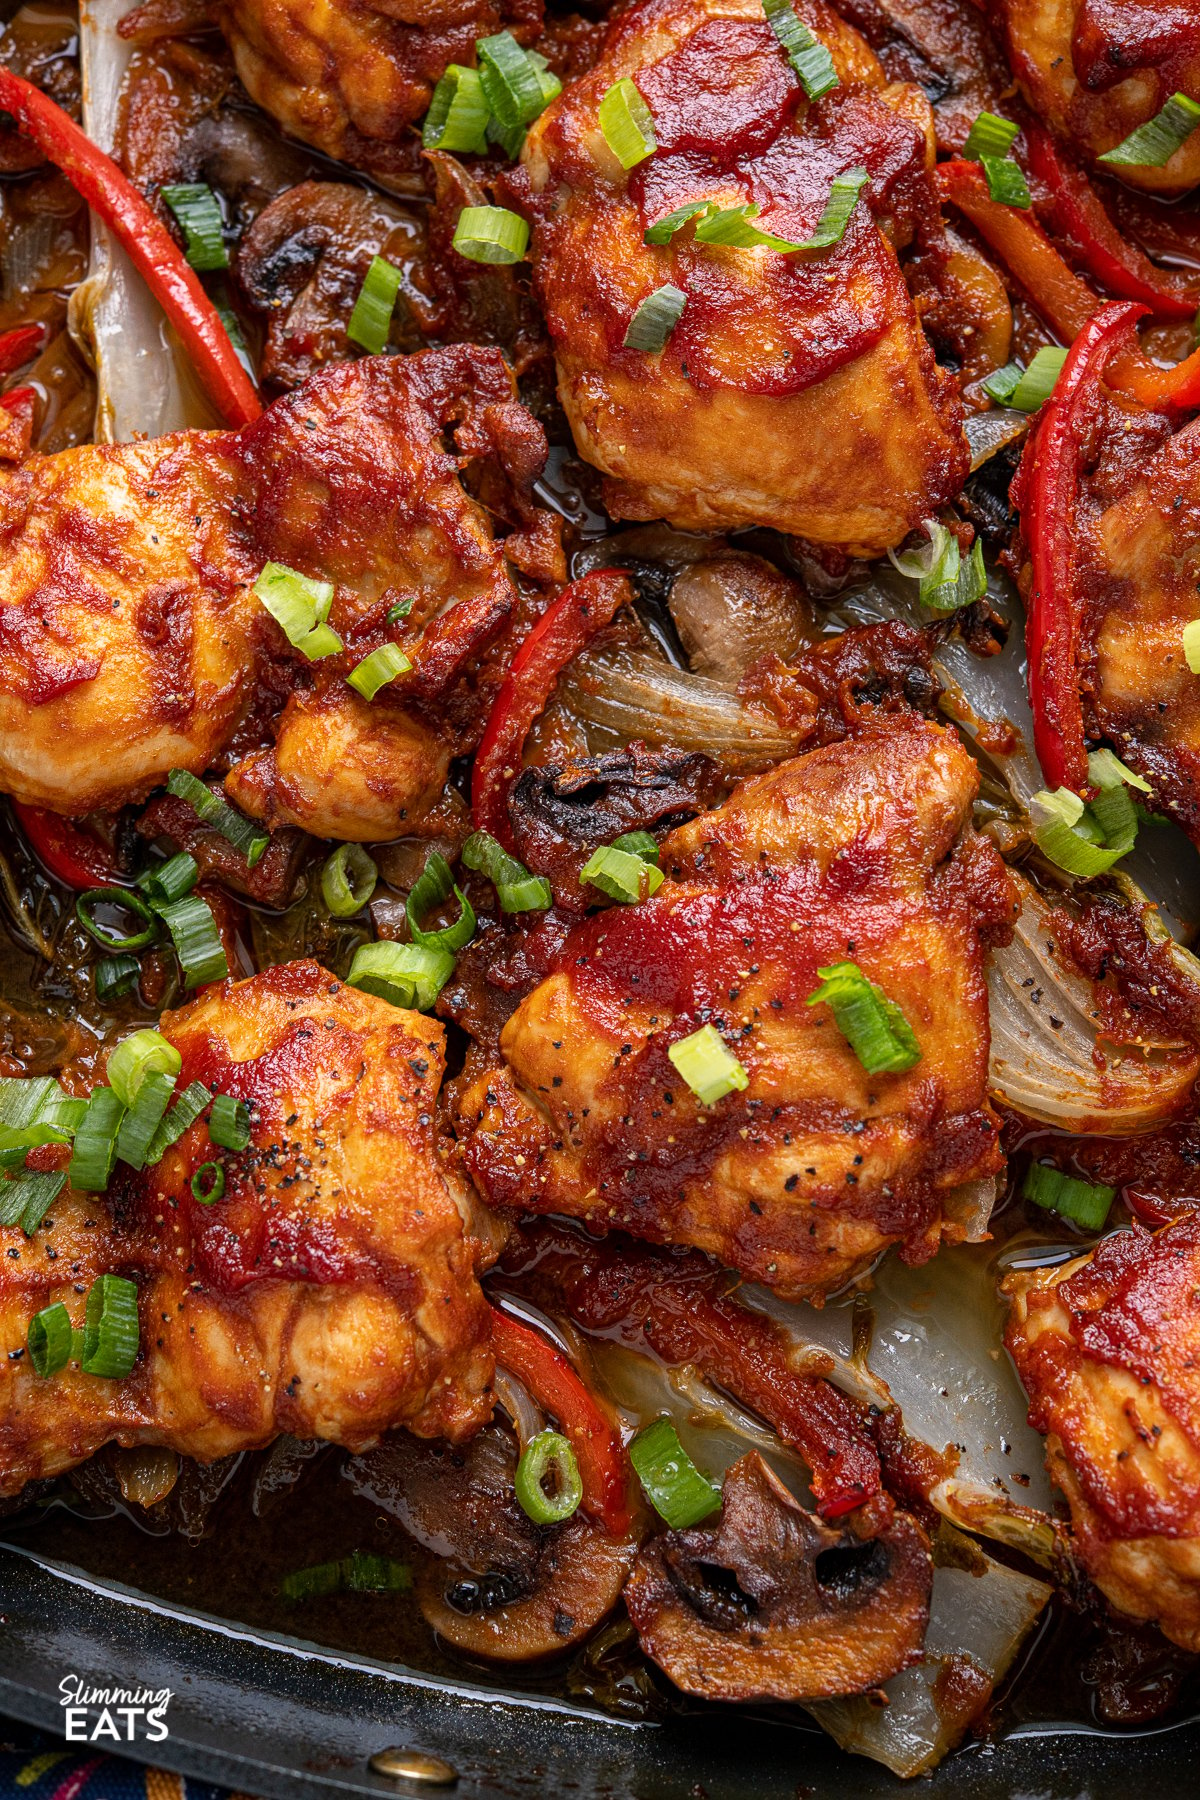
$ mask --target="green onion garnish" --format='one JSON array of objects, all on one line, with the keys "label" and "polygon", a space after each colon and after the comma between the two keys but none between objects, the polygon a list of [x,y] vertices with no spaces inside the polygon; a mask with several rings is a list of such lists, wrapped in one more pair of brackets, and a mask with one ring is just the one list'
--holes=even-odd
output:
[{"label": "green onion garnish", "polygon": [[623,341],[623,347],[656,354],[662,350],[683,313],[686,303],[686,295],[672,284],[665,284],[640,302],[632,316]]},{"label": "green onion garnish", "polygon": [[206,1161],[197,1168],[191,1179],[190,1190],[197,1202],[206,1206],[214,1204],[223,1197],[225,1189],[225,1171],[221,1164],[215,1161]]},{"label": "green onion garnish", "polygon": [[[0,1125],[0,1170],[15,1170],[24,1168],[29,1150],[49,1144],[67,1144],[70,1140],[70,1133],[44,1122],[22,1127]],[[86,1111],[86,1101],[80,1101],[81,1114]]]},{"label": "green onion garnish", "polygon": [[1096,158],[1100,163],[1114,166],[1163,167],[1200,125],[1200,104],[1181,92],[1175,92],[1155,117],[1138,128],[1114,148]]},{"label": "green onion garnish", "polygon": [[614,846],[606,846],[597,849],[582,869],[579,879],[581,884],[589,883],[614,900],[625,903],[636,903],[650,896],[662,885],[664,878],[657,866],[638,855]]},{"label": "green onion garnish", "polygon": [[644,830],[636,830],[621,835],[613,841],[612,848],[628,852],[657,867],[659,860],[659,845],[652,835]]},{"label": "green onion garnish", "polygon": [[191,891],[199,879],[199,865],[190,853],[182,851],[144,871],[138,878],[137,886],[152,909],[180,898]]},{"label": "green onion garnish", "polygon": [[182,1065],[182,1055],[160,1032],[147,1028],[133,1032],[109,1053],[106,1064],[107,1081],[124,1105],[133,1106],[145,1077],[153,1073],[164,1072],[170,1074],[173,1083]]},{"label": "green onion garnish", "polygon": [[962,559],[956,535],[938,520],[931,518],[921,522],[928,535],[928,542],[914,550],[898,554],[889,550],[889,559],[900,574],[919,581],[918,597],[921,604],[940,615],[947,615],[980,599],[986,591],[987,577],[983,559],[982,539],[977,536],[967,560]]},{"label": "green onion garnish", "polygon": [[1067,1176],[1054,1168],[1035,1162],[1028,1167],[1022,1186],[1022,1195],[1041,1208],[1053,1211],[1089,1230],[1100,1230],[1106,1222],[1116,1193],[1115,1188]]},{"label": "green onion garnish", "polygon": [[122,1118],[116,1143],[117,1158],[135,1169],[144,1168],[150,1146],[174,1095],[175,1073],[156,1071],[146,1075],[140,1083],[135,1100]]},{"label": "green onion garnish", "polygon": [[838,176],[832,183],[830,195],[815,231],[805,240],[789,240],[764,231],[754,223],[760,209],[756,203],[745,203],[723,208],[710,203],[695,228],[695,243],[734,248],[768,247],[781,253],[828,249],[841,241],[862,190],[869,178],[865,168],[859,167]]},{"label": "green onion garnish", "polygon": [[0,1225],[19,1224],[27,1236],[32,1236],[66,1183],[66,1173],[62,1171],[47,1172],[20,1170],[0,1184]]},{"label": "green onion garnish", "polygon": [[370,703],[381,688],[412,668],[411,660],[395,644],[384,644],[364,657],[346,677],[348,684]]},{"label": "green onion garnish", "polygon": [[87,1110],[76,1132],[72,1156],[67,1173],[71,1186],[78,1191],[103,1192],[107,1187],[116,1158],[117,1139],[126,1107],[112,1087],[100,1085],[93,1090],[87,1104]]},{"label": "green onion garnish", "polygon": [[[254,868],[269,845],[269,836],[191,773],[180,768],[170,771],[167,784],[169,793],[186,801],[201,820],[212,828],[245,855],[249,867]],[[330,590],[330,600],[332,596],[331,584],[321,584]],[[166,898],[179,898],[179,894],[171,893]]]},{"label": "green onion garnish", "polygon": [[[574,1452],[569,1440],[561,1433],[548,1429],[540,1432],[528,1442],[519,1459],[514,1482],[516,1497],[523,1510],[536,1524],[547,1525],[561,1523],[576,1512],[583,1496],[583,1486]],[[552,1493],[547,1493],[544,1483],[548,1475],[553,1477],[554,1485]]]},{"label": "green onion garnish", "polygon": [[157,1163],[165,1153],[190,1127],[200,1116],[213,1097],[203,1082],[191,1082],[177,1099],[156,1130],[146,1152],[145,1162],[149,1165]]},{"label": "green onion garnish", "polygon": [[219,301],[215,301],[214,306],[239,361],[253,383],[257,384],[257,376],[242,329],[239,319],[232,309]]},{"label": "green onion garnish", "polygon": [[42,1309],[31,1319],[27,1334],[27,1346],[30,1358],[36,1372],[40,1377],[47,1378],[59,1372],[70,1361],[74,1335],[69,1315],[63,1302],[56,1302]]},{"label": "green onion garnish", "polygon": [[[334,595],[334,584],[307,577],[285,565],[268,561],[255,581],[253,591],[282,629],[289,642],[313,661],[341,647],[341,640],[326,626]],[[318,628],[327,627],[323,634]]]},{"label": "green onion garnish", "polygon": [[984,392],[997,403],[1003,405],[1008,404],[1024,373],[1022,366],[1014,361],[996,370],[981,383]]},{"label": "green onion garnish", "polygon": [[867,1073],[900,1072],[913,1066],[922,1058],[919,1043],[901,1009],[851,961],[817,969],[822,984],[805,1000],[809,1007],[827,1003],[833,1012],[835,1023]]},{"label": "green onion garnish", "polygon": [[229,260],[223,237],[223,221],[219,202],[211,188],[199,182],[165,186],[160,189],[160,196],[174,216],[185,238],[185,256],[191,267],[198,272],[209,272],[226,268]]},{"label": "green onion garnish", "polygon": [[493,117],[489,117],[486,132],[487,142],[499,146],[510,160],[516,161],[521,155],[527,133],[524,125],[505,126]]},{"label": "green onion garnish", "polygon": [[537,118],[547,104],[538,66],[508,30],[475,41],[483,93],[489,107],[501,125],[508,127],[526,126]]},{"label": "green onion garnish", "polygon": [[356,299],[347,327],[348,338],[372,354],[381,354],[388,341],[395,304],[403,277],[402,271],[389,261],[376,255],[369,266]]},{"label": "green onion garnish", "polygon": [[448,66],[435,88],[422,130],[422,143],[425,150],[439,149],[453,153],[483,154],[486,150],[486,131],[489,115],[489,107],[478,70],[453,63]]},{"label": "green onion garnish", "polygon": [[321,877],[321,892],[325,905],[333,916],[346,919],[360,912],[373,895],[378,879],[378,867],[360,844],[344,843],[325,862]]},{"label": "green onion garnish", "polygon": [[687,222],[698,214],[707,212],[714,204],[706,199],[687,202],[657,221],[644,232],[644,242],[649,245],[665,245]]},{"label": "green onion garnish", "polygon": [[229,972],[226,954],[211,907],[200,895],[191,894],[180,900],[159,906],[158,912],[171,935],[183,972],[185,988],[192,988],[226,978]]},{"label": "green onion garnish", "polygon": [[408,596],[390,606],[386,615],[386,622],[390,625],[395,624],[408,617],[412,610],[415,600],[415,596]]},{"label": "green onion garnish", "polygon": [[996,203],[1024,210],[1032,207],[1032,198],[1022,170],[1012,158],[983,155],[979,160],[987,181],[990,198]]},{"label": "green onion garnish", "polygon": [[669,1418],[661,1418],[637,1433],[629,1447],[630,1458],[646,1496],[659,1514],[673,1530],[687,1529],[712,1514],[721,1504],[721,1491],[701,1473],[681,1445],[675,1426]]},{"label": "green onion garnish", "polygon": [[1152,793],[1150,784],[1125,765],[1110,748],[1102,748],[1088,754],[1088,770],[1091,783],[1101,789],[1109,789],[1123,785],[1132,787],[1145,794]]},{"label": "green onion garnish", "polygon": [[[449,866],[441,853],[433,852],[427,859],[421,875],[414,884],[406,900],[406,915],[413,943],[424,948],[443,950],[454,954],[472,940],[476,926],[476,916],[469,902],[453,880]],[[452,926],[432,931],[423,930],[420,922],[423,915],[449,898],[452,892],[460,905],[460,916]]]},{"label": "green onion garnish", "polygon": [[119,998],[132,991],[140,975],[140,965],[137,959],[129,954],[103,958],[95,965],[94,976],[96,999],[102,1003]]},{"label": "green onion garnish", "polygon": [[1020,125],[988,111],[981,111],[974,121],[961,153],[964,160],[980,160],[984,155],[996,158],[1006,157],[1020,131]]},{"label": "green onion garnish", "polygon": [[521,262],[526,256],[531,231],[526,220],[508,209],[492,206],[465,207],[460,214],[453,237],[453,248],[469,260],[490,265],[509,265]]},{"label": "green onion garnish", "polygon": [[787,53],[789,61],[809,99],[815,101],[839,85],[839,80],[829,51],[802,22],[787,0],[763,0],[763,10],[772,29]]},{"label": "green onion garnish", "polygon": [[412,1586],[412,1572],[408,1565],[373,1553],[355,1551],[347,1558],[302,1569],[285,1577],[279,1589],[283,1597],[294,1602],[340,1592],[408,1592]]},{"label": "green onion garnish", "polygon": [[139,1344],[138,1291],[135,1282],[106,1272],[95,1281],[87,1296],[81,1365],[85,1373],[105,1378],[122,1379],[129,1374],[137,1358]]},{"label": "green onion garnish", "polygon": [[1137,812],[1122,782],[1102,788],[1095,801],[1087,804],[1069,789],[1043,790],[1031,797],[1030,807],[1034,821],[1034,837],[1044,855],[1057,866],[1078,877],[1089,878],[1104,872],[1133,849],[1138,829]]},{"label": "green onion garnish", "polygon": [[609,148],[625,170],[633,168],[653,154],[657,146],[652,114],[636,85],[629,77],[623,77],[609,87],[600,104],[598,114],[601,130]]},{"label": "green onion garnish", "polygon": [[454,971],[455,958],[452,952],[413,944],[378,942],[361,946],[356,950],[347,978],[348,985],[378,996],[399,1007],[429,1010]]},{"label": "green onion garnish", "polygon": [[509,914],[533,910],[543,910],[551,906],[553,898],[550,882],[544,877],[532,875],[520,861],[506,852],[497,839],[487,832],[479,831],[470,835],[461,849],[461,860],[467,868],[483,874],[495,889],[502,913]]},{"label": "green onion garnish", "polygon": [[670,1061],[702,1106],[709,1106],[735,1090],[742,1091],[748,1086],[749,1077],[742,1065],[731,1053],[712,1024],[706,1024],[691,1034],[671,1044],[667,1052]]},{"label": "green onion garnish", "polygon": [[1067,352],[1065,348],[1046,346],[1038,350],[1008,398],[1008,404],[1015,409],[1030,412],[1037,410],[1050,397],[1066,360]]},{"label": "green onion garnish", "polygon": [[0,1077],[0,1126],[9,1127],[46,1126],[68,1135],[75,1131],[86,1110],[87,1102],[67,1095],[53,1077]]},{"label": "green onion garnish", "polygon": [[246,1102],[226,1094],[218,1094],[213,1100],[209,1122],[209,1134],[213,1144],[236,1153],[247,1149],[251,1135],[249,1107]]},{"label": "green onion garnish", "polygon": [[[142,948],[152,942],[157,932],[155,918],[149,906],[139,894],[120,887],[101,887],[83,892],[76,901],[76,915],[80,923],[91,936],[108,951],[126,952]],[[140,923],[139,929],[123,933],[116,927],[107,926],[93,916],[98,907],[119,908],[133,915]]]},{"label": "green onion garnish", "polygon": [[1181,642],[1184,655],[1189,671],[1194,674],[1200,674],[1200,620],[1194,620],[1184,626],[1181,636]]}]

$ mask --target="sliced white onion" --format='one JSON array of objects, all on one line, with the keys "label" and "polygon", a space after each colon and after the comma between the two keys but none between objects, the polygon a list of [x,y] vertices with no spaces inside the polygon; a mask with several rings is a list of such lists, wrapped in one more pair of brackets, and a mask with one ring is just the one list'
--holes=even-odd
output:
[{"label": "sliced white onion", "polygon": [[497,1366],[492,1383],[497,1400],[511,1420],[522,1450],[545,1426],[545,1416],[532,1399],[523,1384],[501,1367]]},{"label": "sliced white onion", "polygon": [[[158,304],[124,252],[93,213],[89,273],[70,298],[70,327],[95,369],[97,378],[96,440],[125,441],[138,434],[158,436],[183,427],[219,424]],[[128,0],[85,0],[81,8],[80,35],[84,130],[101,149],[112,150],[117,127],[121,88],[134,48],[117,34],[117,23],[129,9]]]}]

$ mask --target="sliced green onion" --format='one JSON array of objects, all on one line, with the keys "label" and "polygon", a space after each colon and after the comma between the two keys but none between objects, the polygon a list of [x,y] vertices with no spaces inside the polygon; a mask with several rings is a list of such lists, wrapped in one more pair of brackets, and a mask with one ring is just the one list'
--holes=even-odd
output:
[{"label": "sliced green onion", "polygon": [[743,1066],[732,1054],[715,1028],[709,1023],[691,1034],[671,1044],[667,1052],[670,1061],[691,1091],[703,1106],[709,1106],[735,1090],[742,1091],[748,1086],[749,1077]]},{"label": "sliced green onion", "polygon": [[[528,1517],[542,1525],[561,1523],[575,1513],[583,1497],[583,1486],[574,1452],[569,1440],[561,1433],[547,1429],[534,1436],[523,1450],[517,1466],[514,1483],[516,1498]],[[553,1493],[547,1493],[544,1483],[549,1474],[554,1478]]]},{"label": "sliced green onion", "polygon": [[199,1166],[191,1178],[190,1189],[194,1199],[199,1203],[206,1206],[214,1204],[223,1197],[225,1190],[225,1171],[221,1164],[215,1161],[207,1161]]},{"label": "sliced green onion", "polygon": [[707,212],[713,205],[711,201],[705,199],[688,202],[661,218],[644,232],[644,242],[649,245],[665,245],[687,222],[698,214]]},{"label": "sliced green onion", "polygon": [[614,846],[604,846],[595,851],[580,873],[580,884],[589,883],[614,900],[625,903],[636,903],[652,895],[663,882],[663,874],[657,867],[640,856]]},{"label": "sliced green onion", "polygon": [[213,1100],[209,1123],[209,1134],[213,1144],[236,1153],[246,1149],[250,1141],[251,1132],[249,1106],[246,1102],[227,1094],[218,1094]]},{"label": "sliced green onion", "polygon": [[1138,128],[1118,145],[1097,158],[1100,163],[1112,166],[1163,167],[1200,125],[1200,104],[1181,92],[1175,92],[1155,117]]},{"label": "sliced green onion", "polygon": [[913,1066],[922,1058],[919,1043],[901,1009],[851,961],[817,969],[822,984],[805,1000],[809,1007],[827,1003],[833,1012],[835,1023],[867,1073],[900,1072]]},{"label": "sliced green onion", "polygon": [[53,1077],[0,1077],[0,1125],[8,1127],[47,1126],[68,1134],[76,1129],[86,1110],[87,1102],[67,1095]]},{"label": "sliced green onion", "polygon": [[981,111],[974,121],[961,153],[964,160],[979,160],[985,155],[997,158],[1006,157],[1020,131],[1020,125],[988,111]]},{"label": "sliced green onion", "polygon": [[757,204],[745,203],[725,208],[710,205],[696,227],[694,236],[697,243],[736,248],[767,247],[783,253],[827,249],[840,242],[869,177],[865,168],[859,167],[838,176],[832,183],[830,195],[815,231],[805,240],[789,240],[764,231],[753,222],[760,210]]},{"label": "sliced green onion", "polygon": [[[255,867],[270,843],[269,836],[196,777],[185,770],[177,769],[170,772],[167,784],[169,793],[186,801],[201,820],[210,826],[245,855],[249,867]],[[332,599],[332,584],[320,584],[328,590],[330,603]],[[174,893],[167,896],[170,900],[181,896]]]},{"label": "sliced green onion", "polygon": [[227,268],[229,260],[223,238],[223,220],[219,203],[212,189],[205,184],[189,183],[160,187],[160,196],[174,216],[185,238],[185,256],[191,267],[198,272],[209,272]]},{"label": "sliced green onion", "polygon": [[165,1153],[191,1126],[200,1117],[212,1098],[210,1091],[203,1083],[197,1081],[190,1084],[177,1099],[156,1130],[146,1151],[145,1162],[149,1166],[157,1163]]},{"label": "sliced green onion", "polygon": [[315,627],[298,640],[295,646],[309,661],[316,661],[340,653],[344,648],[343,640],[333,628],[326,623],[318,623]]},{"label": "sliced green onion", "polygon": [[402,271],[386,259],[376,255],[372,259],[357,296],[347,327],[348,338],[372,354],[380,354],[387,344],[396,301],[403,278]]},{"label": "sliced green onion", "polygon": [[422,143],[425,150],[439,149],[453,153],[483,154],[486,150],[486,131],[489,115],[489,107],[478,70],[452,62],[435,87],[422,129]]},{"label": "sliced green onion", "polygon": [[1068,1176],[1054,1168],[1035,1162],[1027,1168],[1022,1187],[1022,1195],[1041,1208],[1053,1211],[1089,1230],[1100,1230],[1106,1222],[1116,1193],[1115,1188]]},{"label": "sliced green onion", "polygon": [[140,974],[140,965],[137,959],[129,954],[104,958],[95,965],[94,976],[96,999],[102,1003],[122,997],[134,989]]},{"label": "sliced green onion", "polygon": [[251,380],[257,385],[257,374],[238,317],[230,307],[217,301],[214,306],[239,361]]},{"label": "sliced green onion", "polygon": [[467,259],[484,264],[509,265],[521,262],[526,256],[531,231],[526,220],[508,209],[492,206],[465,207],[460,214],[453,237],[453,248]]},{"label": "sliced green onion", "polygon": [[182,851],[146,870],[139,876],[137,884],[151,908],[179,899],[192,890],[199,878],[199,867],[196,859],[187,852]]},{"label": "sliced green onion", "polygon": [[818,250],[830,247],[841,241],[862,190],[870,179],[865,168],[857,167],[837,177],[832,183],[830,196],[823,211],[816,230],[811,237],[801,243],[797,248]]},{"label": "sliced green onion", "polygon": [[65,1171],[39,1171],[21,1170],[0,1184],[0,1225],[19,1224],[27,1236],[32,1236],[66,1183],[67,1176]]},{"label": "sliced green onion", "polygon": [[126,1107],[112,1087],[100,1085],[94,1089],[88,1101],[87,1110],[76,1132],[72,1156],[67,1173],[70,1184],[76,1191],[102,1192],[106,1189],[116,1158],[117,1139]]},{"label": "sliced green onion", "polygon": [[787,53],[789,61],[809,99],[815,101],[839,85],[839,80],[829,51],[802,22],[787,0],[763,0],[763,10],[772,29]]},{"label": "sliced green onion", "polygon": [[386,622],[390,625],[395,624],[408,617],[411,612],[415,602],[415,596],[407,596],[389,607],[386,617]]},{"label": "sliced green onion", "polygon": [[490,110],[504,127],[528,126],[543,111],[546,104],[538,66],[508,30],[475,41],[483,92]]},{"label": "sliced green onion", "polygon": [[255,581],[253,591],[279,625],[290,643],[296,648],[320,624],[327,622],[334,595],[334,584],[308,577],[285,565],[268,561]]},{"label": "sliced green onion", "polygon": [[1022,366],[1014,361],[993,372],[981,384],[984,392],[997,403],[1003,405],[1008,404],[1024,373]]},{"label": "sliced green onion", "polygon": [[[444,950],[453,954],[470,942],[476,930],[476,916],[469,902],[453,880],[449,866],[441,853],[433,852],[427,859],[421,875],[414,884],[406,900],[406,915],[413,943],[424,948]],[[423,915],[449,898],[452,892],[460,905],[460,916],[453,925],[433,931],[423,930],[420,922]]]},{"label": "sliced green onion", "polygon": [[122,1041],[107,1055],[106,1070],[109,1084],[125,1106],[133,1106],[143,1082],[150,1073],[164,1072],[170,1074],[173,1083],[182,1065],[182,1056],[178,1049],[157,1031],[147,1028],[136,1031]]},{"label": "sliced green onion", "polygon": [[176,902],[162,905],[157,909],[171,936],[183,971],[185,988],[192,988],[225,978],[229,975],[228,961],[211,908],[201,895],[191,894]]},{"label": "sliced green onion", "polygon": [[516,161],[521,155],[527,133],[524,125],[506,126],[494,117],[489,117],[486,133],[488,142],[502,148],[510,160]]},{"label": "sliced green onion", "polygon": [[649,832],[642,830],[636,830],[620,835],[613,843],[611,848],[627,852],[657,866],[659,861],[659,844]]},{"label": "sliced green onion", "polygon": [[672,284],[665,284],[640,302],[632,316],[623,341],[624,348],[656,353],[662,350],[683,313],[686,303],[686,295]]},{"label": "sliced green onion", "polygon": [[139,1344],[138,1291],[134,1281],[106,1272],[94,1282],[87,1296],[81,1365],[85,1373],[105,1378],[122,1379],[130,1373],[137,1358]]},{"label": "sliced green onion", "polygon": [[1185,625],[1181,637],[1183,653],[1190,672],[1200,675],[1200,620],[1194,620]]},{"label": "sliced green onion", "polygon": [[721,1504],[721,1491],[701,1473],[681,1444],[674,1424],[667,1418],[661,1418],[637,1433],[629,1447],[630,1458],[647,1498],[672,1530],[682,1530],[691,1527],[712,1514]]},{"label": "sliced green onion", "polygon": [[1145,794],[1152,793],[1150,784],[1126,766],[1110,748],[1104,748],[1088,753],[1089,781],[1103,790],[1123,785],[1130,786]]},{"label": "sliced green onion", "polygon": [[1065,348],[1047,346],[1038,350],[1009,397],[1008,404],[1015,409],[1030,412],[1037,410],[1050,396],[1061,372],[1068,353]]},{"label": "sliced green onion", "polygon": [[360,844],[344,843],[325,862],[321,877],[321,893],[327,909],[334,917],[347,918],[359,913],[372,898],[378,879],[378,867]]},{"label": "sliced green onion", "polygon": [[175,1073],[156,1071],[146,1075],[140,1083],[135,1100],[122,1119],[116,1143],[117,1158],[137,1170],[144,1167],[150,1146],[174,1095]]},{"label": "sliced green onion", "polygon": [[633,168],[653,154],[657,147],[653,118],[649,108],[634,82],[629,77],[623,77],[609,87],[600,104],[598,115],[601,130],[609,148],[625,170]]},{"label": "sliced green onion", "polygon": [[62,1302],[56,1302],[42,1309],[31,1319],[27,1334],[27,1346],[30,1359],[37,1374],[44,1378],[51,1377],[65,1367],[70,1359],[73,1345],[73,1330],[67,1309]]},{"label": "sliced green onion", "polygon": [[1138,828],[1138,815],[1124,785],[1118,783],[1116,787],[1103,787],[1097,799],[1089,805],[1067,788],[1035,793],[1030,802],[1035,839],[1046,858],[1069,873],[1087,879],[1104,872],[1133,848]]},{"label": "sliced green onion", "polygon": [[373,701],[381,688],[413,668],[410,659],[395,644],[385,644],[370,653],[359,662],[345,679],[367,702]]},{"label": "sliced green onion", "polygon": [[[79,896],[76,903],[76,916],[87,932],[107,950],[125,952],[142,948],[153,941],[157,928],[153,913],[141,896],[129,890],[113,886],[88,890]],[[119,908],[134,915],[142,923],[140,929],[122,934],[118,929],[105,926],[92,915],[99,906]]]},{"label": "sliced green onion", "polygon": [[288,1575],[281,1583],[280,1592],[287,1600],[298,1601],[343,1592],[371,1593],[406,1592],[412,1589],[412,1572],[408,1565],[377,1554],[356,1551],[344,1559],[305,1568]]},{"label": "sliced green onion", "polygon": [[[45,1122],[22,1127],[0,1125],[0,1169],[15,1170],[24,1168],[29,1150],[49,1144],[67,1144],[70,1140],[69,1133]],[[81,1110],[86,1112],[86,1102],[80,1102]]]},{"label": "sliced green onion", "polygon": [[947,615],[980,599],[986,591],[987,577],[983,559],[982,539],[977,537],[968,558],[963,562],[956,535],[938,520],[930,518],[922,522],[929,541],[916,549],[899,554],[888,550],[889,559],[900,574],[919,581],[919,602],[936,613]]},{"label": "sliced green onion", "polygon": [[998,204],[1025,210],[1032,206],[1032,198],[1022,170],[1012,158],[983,155],[979,160],[987,181],[990,198]]},{"label": "sliced green onion", "polygon": [[551,885],[545,877],[532,875],[520,861],[506,852],[497,839],[487,832],[479,831],[470,835],[461,849],[461,860],[466,867],[482,874],[495,888],[502,913],[508,914],[549,908],[553,900]]},{"label": "sliced green onion", "polygon": [[455,958],[451,952],[412,944],[378,942],[361,946],[356,950],[347,978],[348,985],[378,996],[399,1007],[428,1011],[454,971]]}]

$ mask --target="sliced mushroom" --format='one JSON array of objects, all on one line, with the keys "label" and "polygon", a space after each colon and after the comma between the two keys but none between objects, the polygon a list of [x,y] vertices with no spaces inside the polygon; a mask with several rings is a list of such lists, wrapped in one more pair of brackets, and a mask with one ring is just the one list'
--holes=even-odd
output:
[{"label": "sliced mushroom", "polygon": [[708,1698],[810,1700],[870,1690],[920,1658],[929,1611],[932,1565],[925,1533],[910,1516],[898,1513],[885,1531],[867,1540],[830,1527],[799,1505],[755,1451],[741,1458],[726,1474],[719,1522],[657,1537],[642,1551],[626,1589],[626,1604],[644,1649],[683,1691]]},{"label": "sliced mushroom", "polygon": [[752,665],[771,654],[788,661],[819,636],[819,628],[801,585],[761,557],[727,549],[696,561],[679,571],[670,590],[669,609],[694,673],[735,685]]}]

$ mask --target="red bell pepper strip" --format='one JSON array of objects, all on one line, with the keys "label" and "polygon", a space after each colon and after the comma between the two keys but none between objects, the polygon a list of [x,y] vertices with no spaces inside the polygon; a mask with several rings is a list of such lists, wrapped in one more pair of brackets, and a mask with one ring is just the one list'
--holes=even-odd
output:
[{"label": "red bell pepper strip", "polygon": [[627,578],[619,570],[598,570],[569,585],[535,625],[518,650],[493,705],[475,760],[472,785],[472,806],[476,828],[490,832],[511,850],[514,844],[507,809],[508,794],[520,771],[522,747],[531,727],[545,707],[563,670],[583,647],[633,597]]},{"label": "red bell pepper strip", "polygon": [[936,175],[943,200],[953,203],[972,223],[1025,290],[1034,307],[1049,326],[1065,341],[1075,338],[1102,302],[1066,264],[1044,231],[1030,215],[992,200],[980,165],[956,160],[939,165]]},{"label": "red bell pepper strip", "polygon": [[12,328],[0,335],[0,377],[7,376],[33,357],[41,348],[45,335],[45,327],[38,322]]},{"label": "red bell pepper strip", "polygon": [[262,410],[258,395],[246,374],[216,310],[166,227],[112,160],[90,141],[78,125],[40,90],[11,71],[0,67],[0,105],[56,166],[120,242],[158,300],[191,357],[203,387],[228,425],[238,428],[256,419]]},{"label": "red bell pepper strip", "polygon": [[111,885],[128,885],[126,879],[118,872],[106,847],[66,819],[54,813],[15,801],[12,808],[38,858],[53,876],[71,887],[82,890]]},{"label": "red bell pepper strip", "polygon": [[1090,791],[1079,680],[1079,597],[1076,590],[1075,511],[1080,474],[1080,435],[1086,409],[1094,398],[1110,357],[1147,308],[1134,302],[1114,302],[1100,310],[1076,339],[1023,457],[1014,492],[1031,566],[1026,635],[1029,689],[1037,754],[1049,787],[1065,786],[1082,795]]},{"label": "red bell pepper strip", "polygon": [[497,1362],[519,1379],[545,1411],[552,1415],[573,1446],[583,1486],[583,1507],[615,1536],[625,1535],[630,1525],[628,1464],[619,1436],[567,1358],[536,1331],[492,1307],[492,1342]]},{"label": "red bell pepper strip", "polygon": [[1144,302],[1159,319],[1190,322],[1200,305],[1200,283],[1175,271],[1161,270],[1117,229],[1084,172],[1065,158],[1045,130],[1032,124],[1025,127],[1030,169],[1053,194],[1053,224],[1077,254],[1090,275],[1116,296]]},{"label": "red bell pepper strip", "polygon": [[1167,411],[1189,411],[1200,407],[1200,349],[1176,365],[1165,368],[1157,367],[1140,354],[1125,354],[1121,356],[1108,377],[1109,384],[1129,394],[1150,410]]}]

